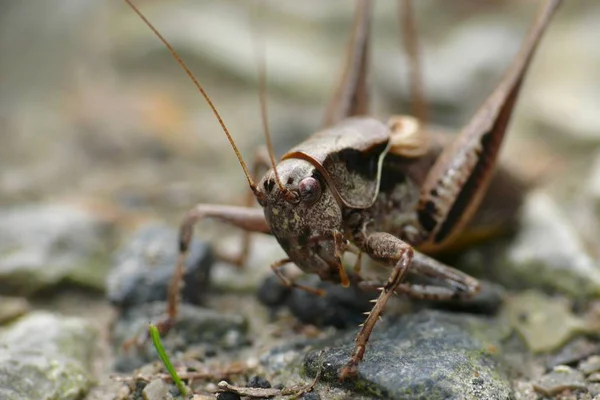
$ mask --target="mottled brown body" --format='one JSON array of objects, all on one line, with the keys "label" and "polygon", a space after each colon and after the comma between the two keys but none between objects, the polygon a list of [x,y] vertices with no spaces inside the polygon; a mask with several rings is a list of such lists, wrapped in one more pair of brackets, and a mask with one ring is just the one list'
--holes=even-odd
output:
[{"label": "mottled brown body", "polygon": [[[204,96],[221,124],[237,155],[254,196],[249,198],[249,206],[255,198],[263,209],[201,204],[189,211],[180,229],[180,258],[170,291],[168,318],[160,325],[165,333],[175,319],[183,265],[195,223],[202,218],[213,217],[235,225],[247,231],[273,234],[289,257],[273,263],[272,268],[284,284],[320,294],[318,290],[298,285],[284,275],[280,267],[292,262],[305,272],[319,275],[321,279],[340,282],[347,287],[350,281],[341,261],[345,251],[366,256],[390,268],[390,276],[383,282],[360,282],[367,288],[378,288],[380,294],[356,337],[354,350],[347,364],[340,372],[340,379],[355,375],[365,352],[367,341],[387,302],[394,293],[429,299],[454,299],[472,296],[480,289],[477,280],[422,253],[420,249],[439,250],[452,243],[476,214],[493,179],[497,156],[526,71],[539,41],[560,0],[545,0],[521,49],[504,78],[464,128],[452,139],[435,134],[416,117],[394,116],[385,123],[365,116],[368,110],[366,83],[371,0],[359,0],[346,68],[325,119],[326,127],[287,152],[276,166],[272,151],[267,155],[259,153],[256,165],[272,167],[256,185],[216,109],[200,85],[161,35],[140,15],[171,51]],[[408,273],[434,278],[442,284],[433,286],[410,284],[404,280]],[[229,260],[242,266],[248,254],[248,237],[246,233],[240,255]],[[426,114],[417,86],[414,110],[422,120]],[[416,67],[416,45],[411,41],[406,47]],[[410,0],[402,0],[405,15],[410,12]],[[354,280],[362,281],[357,263]],[[262,117],[266,123],[266,110],[263,99]],[[412,25],[412,18],[406,18],[408,27]],[[501,172],[495,180],[503,181]],[[260,78],[264,84],[264,68]]]}]

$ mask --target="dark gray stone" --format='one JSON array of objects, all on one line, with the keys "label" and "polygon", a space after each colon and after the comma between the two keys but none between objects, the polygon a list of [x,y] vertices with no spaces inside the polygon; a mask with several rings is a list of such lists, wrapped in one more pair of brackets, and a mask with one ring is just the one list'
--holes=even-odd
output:
[{"label": "dark gray stone", "polygon": [[[227,314],[187,304],[180,304],[178,319],[172,328],[162,340],[166,352],[171,355],[193,346],[204,345],[214,346],[218,349],[233,349],[247,343],[246,333],[248,328],[246,319],[239,315]],[[156,321],[163,317],[167,306],[163,301],[146,304],[126,310],[114,324],[112,335],[113,343],[119,352],[115,362],[115,369],[123,372],[130,371],[158,358],[156,351],[148,338],[141,345],[124,351],[121,347],[124,342],[135,337],[144,338],[148,328],[148,321]]]},{"label": "dark gray stone", "polygon": [[[323,342],[305,356],[304,367],[307,374],[312,377],[322,368],[321,381],[334,386],[339,386],[362,394],[391,399],[491,399],[514,399],[507,368],[500,355],[500,345],[510,332],[490,319],[460,314],[453,314],[437,311],[424,311],[404,316],[395,321],[381,324],[374,332],[368,345],[364,360],[360,365],[357,377],[340,383],[337,371],[345,365],[352,350],[355,330],[332,342]],[[324,348],[322,355],[319,348]]]},{"label": "dark gray stone", "polygon": [[81,319],[61,317],[45,312],[37,312],[28,315],[9,326],[0,333],[0,398],[4,400],[40,399],[79,400],[93,385],[92,365],[97,335],[90,325]]},{"label": "dark gray stone", "polygon": [[[107,296],[114,305],[124,308],[139,304],[166,300],[168,287],[176,266],[178,254],[178,239],[176,230],[156,225],[150,225],[140,229],[134,234],[132,239],[117,254],[114,268],[110,273],[107,280]],[[214,259],[212,250],[207,243],[194,239],[191,244],[186,262],[184,276],[184,286],[182,292],[182,301],[193,304],[201,304],[210,285],[210,274]]]},{"label": "dark gray stone", "polygon": [[330,326],[341,328],[354,327],[363,322],[365,317],[363,313],[371,309],[372,305],[369,301],[377,296],[376,292],[365,291],[354,285],[346,288],[337,283],[321,281],[319,277],[312,275],[308,275],[298,280],[299,284],[325,290],[325,296],[321,297],[297,288],[289,289],[283,286],[277,277],[273,276],[268,277],[259,288],[258,297],[263,304],[273,308],[284,306],[288,307],[294,316],[304,324],[310,324],[321,327]]}]

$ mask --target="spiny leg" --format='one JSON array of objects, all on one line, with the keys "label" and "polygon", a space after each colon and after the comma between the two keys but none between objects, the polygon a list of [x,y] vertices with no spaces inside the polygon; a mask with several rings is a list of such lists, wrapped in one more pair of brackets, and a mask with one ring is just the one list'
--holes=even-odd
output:
[{"label": "spiny leg", "polygon": [[411,246],[392,235],[387,233],[373,233],[367,237],[365,244],[365,248],[368,255],[372,258],[387,264],[393,266],[393,270],[384,286],[380,288],[381,292],[355,339],[355,347],[350,359],[340,372],[340,380],[356,375],[358,365],[364,355],[367,343],[375,325],[379,319],[388,301],[405,276],[412,261],[414,252]]}]

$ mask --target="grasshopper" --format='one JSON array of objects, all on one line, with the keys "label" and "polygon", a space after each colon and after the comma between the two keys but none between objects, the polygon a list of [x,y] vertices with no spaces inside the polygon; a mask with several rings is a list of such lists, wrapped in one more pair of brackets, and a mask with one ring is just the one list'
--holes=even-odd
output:
[{"label": "grasshopper", "polygon": [[[264,100],[261,96],[262,114],[269,154],[258,154],[255,171],[263,165],[271,169],[259,180],[251,174],[218,112],[205,91],[169,44],[129,0],[125,0],[163,42],[203,95],[222,127],[246,176],[252,194],[249,205],[256,199],[262,208],[198,204],[187,213],[180,227],[178,264],[170,287],[167,318],[159,324],[164,333],[168,330],[177,315],[178,295],[181,284],[183,266],[195,224],[202,218],[214,218],[244,229],[244,239],[241,253],[230,261],[242,266],[248,257],[249,231],[272,234],[287,254],[287,258],[272,264],[272,269],[285,285],[322,295],[319,290],[297,284],[282,272],[283,265],[293,263],[305,272],[316,274],[322,279],[348,286],[351,280],[340,260],[345,252],[355,253],[359,260],[351,278],[360,281],[360,260],[362,253],[392,270],[385,282],[362,282],[365,287],[380,289],[380,293],[355,338],[355,347],[347,363],[340,371],[340,380],[355,375],[365,352],[368,340],[390,297],[396,292],[416,298],[441,300],[472,297],[481,287],[475,278],[441,263],[422,252],[438,249],[451,242],[472,218],[492,180],[499,151],[526,72],[545,29],[561,0],[545,0],[521,48],[499,84],[457,136],[447,146],[423,121],[423,107],[416,101],[414,109],[422,118],[394,115],[386,123],[368,116],[367,77],[371,0],[359,0],[345,70],[325,117],[325,128],[290,150],[276,164],[267,127]],[[410,284],[406,280],[408,273],[443,281],[443,286]],[[418,65],[414,41],[407,45],[414,67]],[[404,0],[405,11],[410,11],[410,2]],[[264,65],[260,81],[264,85]]]}]

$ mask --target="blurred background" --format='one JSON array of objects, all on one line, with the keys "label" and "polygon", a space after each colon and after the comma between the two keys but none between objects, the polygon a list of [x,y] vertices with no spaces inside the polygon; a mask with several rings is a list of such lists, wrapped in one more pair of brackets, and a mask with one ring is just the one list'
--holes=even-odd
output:
[{"label": "blurred background", "polygon": [[[127,231],[149,217],[177,224],[185,211],[197,202],[241,204],[247,188],[237,161],[212,113],[183,72],[155,36],[122,1],[74,0],[34,1],[4,0],[0,5],[0,206],[47,203],[80,204]],[[339,76],[354,11],[347,1],[269,1],[259,2],[170,0],[137,0],[137,5],[181,54],[215,102],[248,163],[252,161],[254,148],[264,143],[259,114],[256,55],[251,35],[256,35],[266,48],[270,126],[278,155],[319,128],[325,106]],[[547,186],[586,237],[586,244],[596,253],[598,199],[600,195],[600,29],[600,4],[593,0],[565,2],[543,40],[522,91],[503,156],[509,166],[528,179],[534,179]],[[539,1],[419,0],[415,5],[423,61],[426,93],[431,109],[431,122],[451,128],[460,128],[494,87],[516,53],[536,11]],[[378,1],[375,8],[371,73],[373,114],[384,120],[392,113],[409,113],[407,63],[402,48],[396,1]],[[202,236],[221,226],[206,223]]]}]

